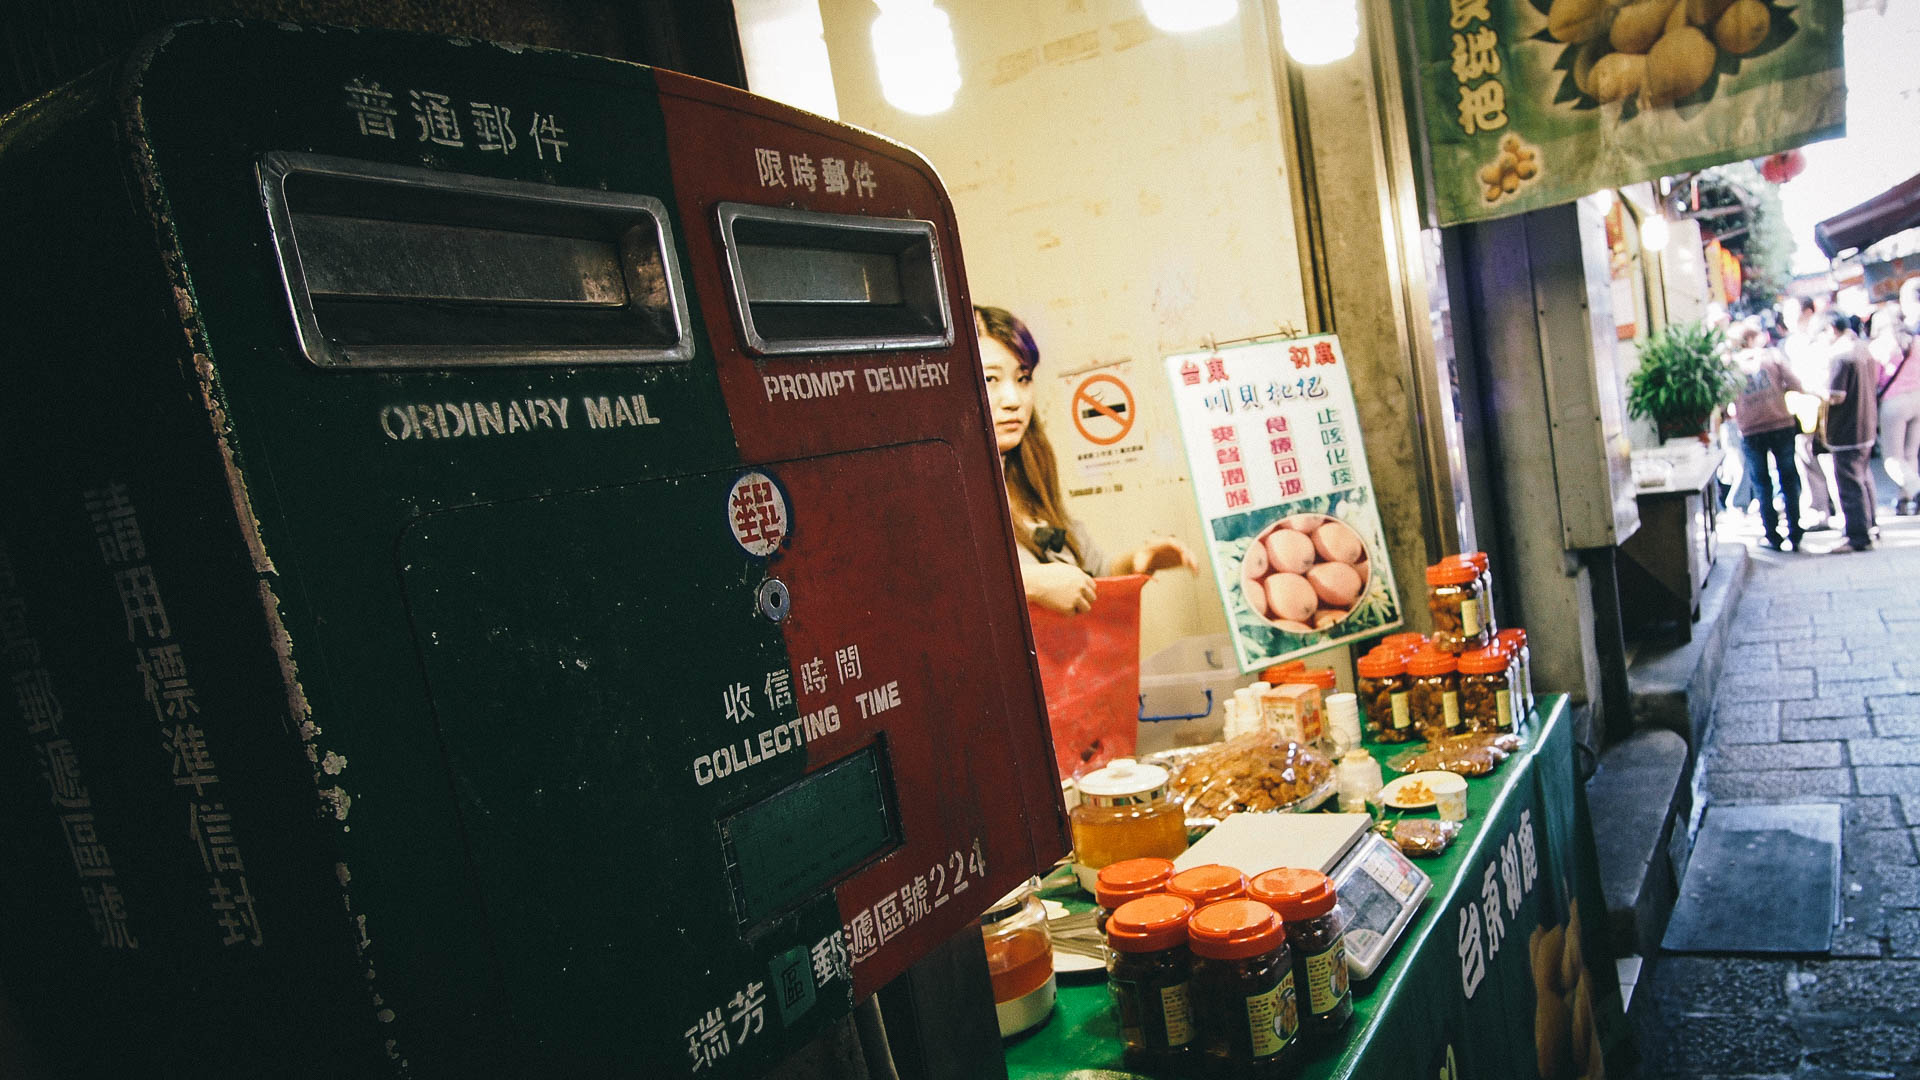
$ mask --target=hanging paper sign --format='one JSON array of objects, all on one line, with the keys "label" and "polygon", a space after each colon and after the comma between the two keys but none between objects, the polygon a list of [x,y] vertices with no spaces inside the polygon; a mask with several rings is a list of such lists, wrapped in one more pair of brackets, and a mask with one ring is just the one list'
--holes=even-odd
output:
[{"label": "hanging paper sign", "polygon": [[1337,338],[1322,335],[1169,356],[1165,360],[1217,584],[1242,671],[1358,638],[1374,636],[1401,623],[1401,611],[1362,444],[1348,371]]},{"label": "hanging paper sign", "polygon": [[1453,0],[1399,5],[1419,67],[1418,125],[1426,133],[1433,211],[1441,225],[1498,217],[1574,200],[1595,191],[1783,150],[1844,133],[1845,97],[1842,44],[1843,0]]}]

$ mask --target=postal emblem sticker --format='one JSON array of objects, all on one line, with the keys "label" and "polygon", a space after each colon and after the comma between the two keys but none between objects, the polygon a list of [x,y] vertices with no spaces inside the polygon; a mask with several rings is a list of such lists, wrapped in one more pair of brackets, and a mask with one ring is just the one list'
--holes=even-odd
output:
[{"label": "postal emblem sticker", "polygon": [[755,469],[740,476],[731,487],[726,502],[728,522],[735,540],[750,556],[769,557],[784,544],[790,532],[790,512],[785,492],[770,475]]}]

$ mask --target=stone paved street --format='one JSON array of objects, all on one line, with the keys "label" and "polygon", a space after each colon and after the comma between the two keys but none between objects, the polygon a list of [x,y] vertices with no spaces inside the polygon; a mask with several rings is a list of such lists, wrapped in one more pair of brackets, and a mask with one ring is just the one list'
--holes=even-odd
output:
[{"label": "stone paved street", "polygon": [[[1748,1077],[1841,1078],[1920,1077],[1920,709],[1920,518],[1897,518],[1882,508],[1883,541],[1869,553],[1827,556],[1754,550],[1754,568],[1733,625],[1702,767],[1708,806],[1745,802],[1832,802],[1844,805],[1842,926],[1836,934],[1831,959],[1663,955],[1646,963],[1631,1006],[1646,1077]],[[1808,535],[1822,550],[1840,539],[1829,533]],[[1726,531],[1738,536],[1744,523],[1735,520]]]}]

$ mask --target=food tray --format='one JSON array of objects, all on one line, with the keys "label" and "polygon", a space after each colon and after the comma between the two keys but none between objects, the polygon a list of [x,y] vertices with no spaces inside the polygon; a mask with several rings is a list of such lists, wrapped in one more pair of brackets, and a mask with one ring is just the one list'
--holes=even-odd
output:
[{"label": "food tray", "polygon": [[[1326,803],[1337,791],[1337,779],[1329,762],[1326,779],[1301,798],[1275,807],[1270,811],[1256,812],[1299,813],[1314,810]],[[1175,748],[1144,756],[1141,760],[1167,768],[1170,775],[1177,775],[1182,767],[1197,757],[1219,748],[1223,744],[1213,743],[1204,745]],[[1207,831],[1219,823],[1220,818],[1211,814],[1195,812],[1189,813],[1186,819],[1187,828],[1193,831]],[[1173,797],[1184,804],[1183,794],[1175,790]]]}]

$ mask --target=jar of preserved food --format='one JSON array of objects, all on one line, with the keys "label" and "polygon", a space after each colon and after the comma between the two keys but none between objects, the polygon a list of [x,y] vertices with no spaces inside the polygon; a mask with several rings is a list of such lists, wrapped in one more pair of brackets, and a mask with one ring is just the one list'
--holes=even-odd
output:
[{"label": "jar of preserved food", "polygon": [[1220,902],[1245,897],[1247,880],[1244,874],[1235,868],[1219,864],[1205,864],[1176,873],[1165,886],[1168,893],[1185,897],[1193,901],[1197,908]]},{"label": "jar of preserved food", "polygon": [[1309,1042],[1328,1043],[1353,1017],[1353,1000],[1345,954],[1344,933],[1347,919],[1332,881],[1322,872],[1309,869],[1282,868],[1259,874],[1250,881],[1249,897],[1270,905],[1283,919],[1293,962],[1302,1036]]},{"label": "jar of preserved food", "polygon": [[1482,600],[1480,613],[1488,633],[1497,636],[1498,628],[1495,607],[1489,556],[1483,551],[1462,552],[1459,558],[1474,566],[1477,572]]},{"label": "jar of preserved food", "polygon": [[1103,934],[1113,910],[1132,900],[1164,892],[1167,884],[1176,871],[1172,860],[1156,857],[1125,859],[1111,864],[1098,871],[1093,892],[1097,905],[1096,926]]},{"label": "jar of preserved food", "polygon": [[1056,991],[1052,948],[1043,904],[1038,895],[1039,880],[1033,877],[999,900],[982,915],[980,921],[1000,1032],[1006,1038],[1044,1023],[1054,1007]]},{"label": "jar of preserved food", "polygon": [[1148,1070],[1165,1068],[1185,1058],[1195,1039],[1190,993],[1191,957],[1187,944],[1189,919],[1196,909],[1190,900],[1165,893],[1127,901],[1114,912],[1107,929],[1109,988],[1115,1000],[1128,1068]]},{"label": "jar of preserved food", "polygon": [[1078,779],[1081,802],[1070,812],[1075,870],[1083,889],[1093,892],[1098,870],[1123,859],[1146,857],[1173,859],[1188,847],[1184,810],[1168,797],[1168,772],[1163,768],[1122,757]]},{"label": "jar of preserved food", "polygon": [[1436,651],[1424,651],[1407,660],[1407,670],[1411,680],[1409,701],[1413,724],[1420,738],[1428,741],[1460,732],[1462,725],[1458,701],[1457,660],[1452,654]]},{"label": "jar of preserved food", "polygon": [[1307,669],[1305,660],[1295,659],[1264,668],[1260,674],[1260,680],[1274,686],[1282,685],[1291,682],[1302,681],[1292,676]]},{"label": "jar of preserved food", "polygon": [[1409,701],[1410,679],[1407,673],[1405,659],[1396,652],[1376,650],[1361,658],[1356,664],[1358,698],[1364,718],[1366,738],[1378,743],[1399,743],[1412,741],[1416,734],[1412,726]]},{"label": "jar of preserved food", "polygon": [[1511,676],[1511,660],[1507,653],[1497,646],[1462,654],[1458,660],[1460,713],[1465,728],[1470,731],[1508,732],[1513,730],[1513,716]]},{"label": "jar of preserved food", "polygon": [[1207,1057],[1234,1077],[1278,1078],[1295,1076],[1302,1053],[1299,1038],[1299,1010],[1292,958],[1284,925],[1278,914],[1264,903],[1242,899],[1207,905],[1194,914],[1188,924],[1189,946],[1193,954],[1192,991],[1200,1047]]},{"label": "jar of preserved food", "polygon": [[1454,557],[1429,567],[1426,572],[1429,606],[1434,625],[1431,641],[1436,650],[1454,653],[1485,647],[1491,639],[1484,617],[1484,596],[1481,590],[1478,570],[1472,564]]},{"label": "jar of preserved food", "polygon": [[1387,649],[1401,656],[1422,650],[1429,644],[1427,636],[1416,632],[1405,632],[1387,636],[1382,640],[1380,648]]},{"label": "jar of preserved food", "polygon": [[1512,655],[1516,670],[1514,677],[1514,690],[1519,701],[1516,705],[1519,719],[1524,720],[1535,708],[1535,697],[1531,677],[1531,659],[1527,631],[1522,628],[1510,628],[1499,631],[1498,638]]}]

